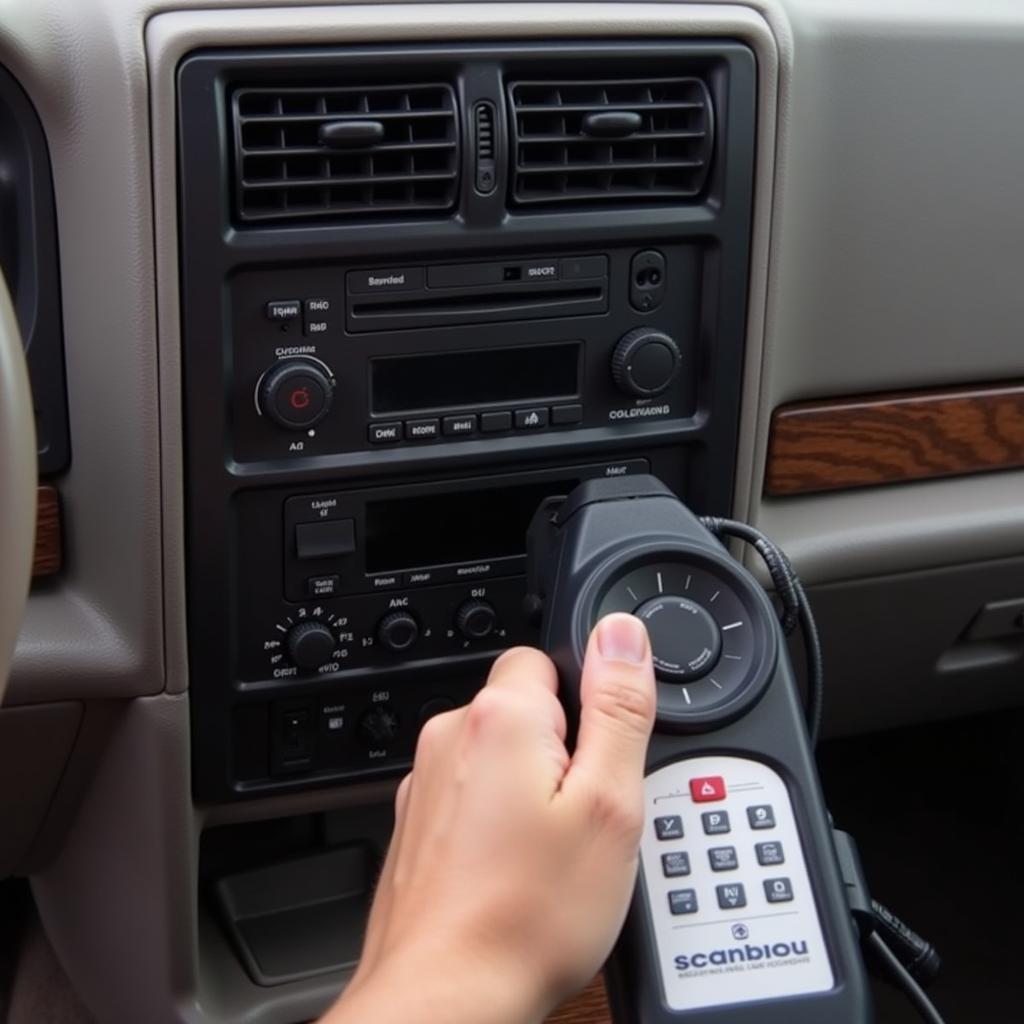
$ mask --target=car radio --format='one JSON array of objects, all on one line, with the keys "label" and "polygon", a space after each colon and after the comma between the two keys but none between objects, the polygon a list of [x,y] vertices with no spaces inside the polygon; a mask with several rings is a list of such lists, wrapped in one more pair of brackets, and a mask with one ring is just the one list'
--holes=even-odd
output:
[{"label": "car radio", "polygon": [[[421,722],[435,712],[470,699],[502,648],[540,640],[525,610],[525,531],[536,505],[585,481],[653,473],[700,514],[728,515],[732,505],[745,334],[756,116],[756,63],[750,49],[734,40],[412,45],[207,50],[187,55],[178,71],[182,369],[185,456],[189,685],[196,796],[205,801],[231,800],[395,774],[408,766]],[[591,136],[602,112],[630,111],[628,137]]]},{"label": "car radio", "polygon": [[402,446],[430,447],[437,452],[467,440],[512,440],[525,434],[613,427],[625,435],[636,422],[682,423],[696,414],[701,266],[699,249],[687,244],[529,258],[513,257],[475,262],[363,267],[336,266],[240,273],[232,282],[234,455],[240,462],[349,453]]}]

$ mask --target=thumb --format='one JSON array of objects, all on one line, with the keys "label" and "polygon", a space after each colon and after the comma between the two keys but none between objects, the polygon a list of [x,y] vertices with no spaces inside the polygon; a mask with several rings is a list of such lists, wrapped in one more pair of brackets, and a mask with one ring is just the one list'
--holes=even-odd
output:
[{"label": "thumb", "polygon": [[580,699],[581,707],[578,738],[567,781],[575,774],[588,784],[634,792],[643,776],[646,751],[654,720],[656,700],[656,690],[649,638],[642,622],[630,614],[616,613],[603,618],[591,633],[582,671]]}]

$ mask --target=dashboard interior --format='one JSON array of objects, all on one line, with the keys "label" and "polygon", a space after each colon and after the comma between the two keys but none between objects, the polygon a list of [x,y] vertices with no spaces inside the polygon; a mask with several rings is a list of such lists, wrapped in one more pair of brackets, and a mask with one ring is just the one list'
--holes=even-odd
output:
[{"label": "dashboard interior", "polygon": [[426,719],[471,699],[501,649],[541,641],[527,598],[526,532],[538,504],[586,482],[655,475],[696,514],[749,521],[783,547],[807,587],[825,648],[825,734],[841,749],[892,730],[1020,707],[1024,651],[1024,365],[1019,335],[1024,14],[1012,3],[753,0],[749,3],[399,3],[332,5],[40,0],[8,4],[0,23],[0,259],[24,338],[36,412],[40,510],[34,578],[0,721],[0,878],[28,878],[41,925],[72,988],[96,1021],[295,1023],[321,1013],[355,968],[371,891],[392,824],[391,800]]}]

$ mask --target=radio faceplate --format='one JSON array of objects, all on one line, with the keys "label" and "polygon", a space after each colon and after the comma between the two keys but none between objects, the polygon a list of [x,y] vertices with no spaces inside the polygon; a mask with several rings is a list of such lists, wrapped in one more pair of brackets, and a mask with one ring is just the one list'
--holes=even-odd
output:
[{"label": "radio faceplate", "polygon": [[[183,59],[178,72],[183,400],[186,463],[189,661],[195,792],[203,802],[290,791],[405,770],[424,718],[472,696],[500,648],[538,639],[521,607],[524,510],[550,488],[563,493],[585,468],[645,465],[701,514],[730,513],[743,361],[756,115],[756,61],[747,46],[729,40],[625,42],[483,43],[199,51]],[[678,80],[696,81],[712,132],[689,126],[690,113],[630,88],[628,103],[653,104],[649,131],[676,137],[616,141],[613,167],[582,175],[543,171],[562,151],[524,149],[523,131],[565,135],[559,117],[511,107],[509,83]],[[417,95],[416,84],[434,83],[455,99],[443,112],[444,138],[388,137],[381,153],[323,153],[317,127],[328,115],[308,97]],[[457,173],[445,164],[444,206],[416,207],[430,194],[423,142],[459,153]],[[491,179],[481,191],[472,112],[482,102],[494,111]],[[690,149],[700,150],[699,186],[653,191],[649,161],[687,185]],[[571,148],[586,160],[605,160],[607,144],[572,137]],[[543,202],[526,204],[514,176],[543,189],[566,187]],[[242,91],[266,104],[235,124],[233,99]],[[262,195],[267,219],[239,218],[242,178],[247,203]],[[317,174],[356,174],[361,183],[315,188]],[[412,110],[381,110],[380,120],[408,127]],[[239,138],[249,147],[238,165],[231,158]]]},{"label": "radio faceplate", "polygon": [[[409,446],[443,451],[467,441],[516,445],[525,436],[611,427],[626,438],[638,422],[680,425],[693,420],[697,410],[699,378],[709,355],[700,351],[699,317],[703,259],[698,246],[676,244],[530,259],[514,258],[464,265],[444,263],[354,269],[339,265],[240,272],[231,282],[232,452],[239,463],[290,460]],[[624,339],[644,328],[653,340],[633,346],[625,362]],[[536,281],[528,276],[534,271],[549,273]]]}]

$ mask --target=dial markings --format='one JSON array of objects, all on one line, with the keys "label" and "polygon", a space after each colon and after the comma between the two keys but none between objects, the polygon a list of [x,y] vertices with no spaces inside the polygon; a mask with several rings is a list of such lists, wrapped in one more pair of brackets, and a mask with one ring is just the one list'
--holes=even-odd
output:
[{"label": "dial markings", "polygon": [[686,701],[687,705],[691,705],[692,701],[689,693],[687,687],[682,687],[682,692]]},{"label": "dial markings", "polygon": [[663,584],[663,580],[661,571],[658,571],[657,574],[658,592],[663,593],[664,589]]},{"label": "dial markings", "polygon": [[688,574],[686,580],[684,588],[687,591],[690,587],[692,576]]},{"label": "dial markings", "polygon": [[712,677],[709,678],[710,683],[720,690],[724,687],[716,680]]},{"label": "dial markings", "polygon": [[277,630],[283,633],[287,632],[286,628],[280,624],[276,624],[275,627]]},{"label": "dial markings", "polygon": [[631,587],[627,586],[626,589],[632,598],[636,601],[640,600],[635,593]]},{"label": "dial markings", "polygon": [[709,603],[713,603],[719,596],[721,592],[716,590],[709,600]]},{"label": "dial markings", "polygon": [[743,625],[743,621],[738,621],[721,627],[722,631],[725,631],[737,628]]},{"label": "dial markings", "polygon": [[742,656],[738,655],[728,654],[724,654],[723,657],[728,660],[743,660]]}]

